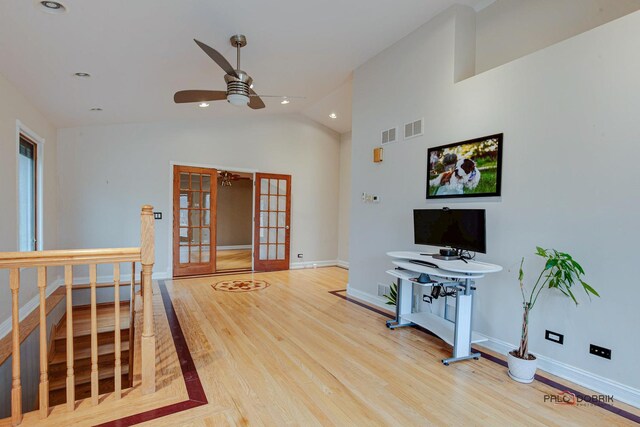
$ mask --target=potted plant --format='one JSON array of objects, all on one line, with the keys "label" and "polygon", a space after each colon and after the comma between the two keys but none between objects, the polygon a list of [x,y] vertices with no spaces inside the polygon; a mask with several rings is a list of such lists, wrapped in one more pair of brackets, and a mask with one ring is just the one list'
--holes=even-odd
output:
[{"label": "potted plant", "polygon": [[390,291],[389,295],[385,294],[384,296],[387,300],[385,304],[387,305],[391,305],[395,306],[397,303],[397,285],[396,283],[392,283],[390,287]]},{"label": "potted plant", "polygon": [[582,279],[585,273],[581,265],[572,258],[569,254],[552,249],[544,249],[538,246],[536,254],[545,259],[545,264],[528,296],[524,284],[523,257],[520,266],[518,278],[522,295],[523,313],[522,331],[519,348],[508,353],[509,376],[518,382],[529,383],[533,381],[537,365],[536,357],[528,352],[528,332],[529,314],[536,304],[541,291],[546,288],[555,288],[571,299],[577,306],[578,302],[571,288],[574,284],[579,283],[589,297],[593,295],[600,297],[598,293]]}]

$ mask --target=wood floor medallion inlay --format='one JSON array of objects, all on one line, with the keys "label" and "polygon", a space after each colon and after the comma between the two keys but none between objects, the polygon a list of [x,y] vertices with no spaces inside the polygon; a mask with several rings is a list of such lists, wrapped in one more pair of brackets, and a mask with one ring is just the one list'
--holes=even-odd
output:
[{"label": "wood floor medallion inlay", "polygon": [[268,282],[260,280],[229,280],[225,281],[222,281],[212,285],[213,289],[217,291],[232,292],[245,292],[256,291],[265,289],[271,285]]}]

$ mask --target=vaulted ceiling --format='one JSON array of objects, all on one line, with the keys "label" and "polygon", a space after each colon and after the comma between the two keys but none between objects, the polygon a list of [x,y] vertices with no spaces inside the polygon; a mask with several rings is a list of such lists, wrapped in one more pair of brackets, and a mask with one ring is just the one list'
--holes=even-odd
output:
[{"label": "vaulted ceiling", "polygon": [[[59,0],[68,8],[64,14],[45,13],[37,0],[2,0],[0,4],[0,72],[48,117],[58,127],[200,118],[233,114],[255,115],[300,112],[343,133],[350,127],[350,82],[351,71],[455,2],[473,6],[484,0],[342,0],[274,0],[214,1],[192,0]],[[242,68],[254,78],[256,91],[260,94],[303,96],[283,106],[278,98],[265,99],[266,109],[256,111],[232,106],[225,102],[213,102],[209,108],[199,108],[193,104],[173,104],[173,92],[184,89],[225,89],[222,70],[192,42],[195,37],[218,50],[235,64],[235,49],[229,44],[229,36],[238,33],[246,34],[249,43],[242,51]],[[74,77],[75,72],[91,73],[91,78]],[[340,113],[337,120],[328,119],[330,112]],[[89,111],[98,106],[102,111]]]}]

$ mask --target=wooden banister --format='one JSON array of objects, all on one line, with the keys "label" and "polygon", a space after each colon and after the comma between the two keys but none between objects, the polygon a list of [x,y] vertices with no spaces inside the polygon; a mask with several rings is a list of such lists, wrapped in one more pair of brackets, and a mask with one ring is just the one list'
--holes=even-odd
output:
[{"label": "wooden banister", "polygon": [[122,375],[120,319],[120,263],[127,262],[132,264],[130,314],[129,385],[133,386],[131,379],[133,368],[135,309],[135,289],[136,263],[141,262],[141,292],[143,296],[143,327],[141,349],[143,359],[142,368],[142,392],[146,394],[155,392],[155,334],[153,310],[152,272],[155,258],[154,251],[154,229],[153,206],[144,205],[141,214],[141,247],[135,248],[56,250],[0,253],[0,269],[8,269],[11,294],[12,320],[11,346],[12,352],[11,423],[16,426],[22,422],[22,390],[20,370],[20,309],[19,304],[20,268],[36,268],[40,304],[39,309],[40,378],[39,385],[39,411],[42,418],[47,417],[49,412],[49,386],[46,305],[47,267],[63,266],[67,313],[66,328],[66,386],[67,408],[71,411],[75,409],[74,341],[73,318],[73,265],[88,265],[91,297],[91,404],[99,404],[99,370],[97,329],[97,264],[112,264],[115,302],[115,367],[115,399],[122,398]]},{"label": "wooden banister", "polygon": [[67,408],[71,411],[75,409],[75,387],[73,337],[73,310],[72,295],[73,275],[72,266],[68,265],[64,268],[66,295],[66,349],[67,371],[66,384]]},{"label": "wooden banister", "polygon": [[0,269],[13,268],[13,267],[24,268],[43,266],[88,265],[93,263],[100,264],[123,262],[141,262],[140,248],[117,248],[115,249],[106,249],[54,250],[27,252],[10,252],[0,253]]},{"label": "wooden banister", "polygon": [[40,315],[40,332],[39,336],[40,354],[40,372],[39,395],[39,402],[40,416],[42,419],[47,418],[49,406],[49,391],[48,368],[47,326],[46,317],[46,296],[45,294],[47,283],[46,267],[42,266],[37,268],[37,284],[39,289],[40,303],[39,311]]},{"label": "wooden banister", "polygon": [[99,401],[99,383],[98,360],[97,322],[97,298],[96,294],[97,272],[97,268],[96,264],[91,264],[89,267],[90,285],[91,286],[90,297],[91,324],[90,327],[91,357],[91,399],[92,405],[97,405]]},{"label": "wooden banister", "polygon": [[12,297],[12,369],[11,410],[12,425],[16,426],[20,424],[22,420],[22,396],[20,372],[20,349],[19,326],[19,298],[20,272],[18,268],[12,268],[10,271],[10,286]]},{"label": "wooden banister", "polygon": [[121,352],[120,307],[120,264],[117,263],[113,265],[114,289],[115,314],[114,333],[115,361],[114,364],[114,392],[116,400],[121,398],[121,379],[122,375],[121,368]]},{"label": "wooden banister", "polygon": [[142,390],[143,394],[149,394],[155,392],[155,336],[153,315],[152,292],[152,271],[155,257],[154,250],[154,226],[153,207],[149,205],[142,206],[141,221],[141,253],[142,275],[143,311],[143,326],[141,347],[142,367]]}]

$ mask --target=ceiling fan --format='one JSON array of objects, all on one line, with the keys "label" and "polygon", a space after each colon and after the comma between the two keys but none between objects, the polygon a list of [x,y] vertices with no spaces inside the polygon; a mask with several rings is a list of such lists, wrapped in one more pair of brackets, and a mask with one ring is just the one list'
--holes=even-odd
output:
[{"label": "ceiling fan", "polygon": [[[231,104],[238,106],[248,105],[251,109],[260,109],[266,106],[260,97],[252,88],[253,80],[247,73],[240,69],[240,49],[246,45],[247,41],[245,35],[235,35],[230,38],[231,45],[237,49],[237,65],[236,69],[227,61],[223,55],[211,47],[195,39],[195,43],[226,72],[224,77],[227,87],[226,91],[218,90],[185,90],[174,93],[174,103],[183,103],[202,102],[222,100],[226,99]],[[264,97],[277,97],[286,100],[290,98],[300,98],[298,97],[276,96],[268,95]]]}]

